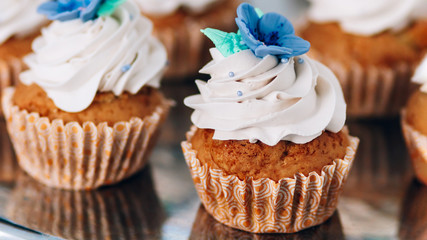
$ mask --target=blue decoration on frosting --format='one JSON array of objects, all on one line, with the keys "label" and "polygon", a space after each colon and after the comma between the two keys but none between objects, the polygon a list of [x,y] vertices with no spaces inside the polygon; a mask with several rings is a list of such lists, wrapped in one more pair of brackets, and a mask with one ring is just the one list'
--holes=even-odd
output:
[{"label": "blue decoration on frosting", "polygon": [[[125,1],[99,0],[53,0],[42,4],[38,7],[37,12],[47,16],[47,18],[51,20],[68,21],[76,19],[80,19],[84,22],[95,19],[100,16],[104,16],[108,13],[111,13],[115,10],[113,9]],[[102,12],[99,12],[101,8]]]},{"label": "blue decoration on frosting", "polygon": [[261,16],[261,14],[254,7],[247,3],[242,3],[237,10],[236,24],[238,25],[242,39],[246,44],[254,53],[258,57],[262,58],[268,55],[274,55],[280,58],[288,58],[306,53],[310,47],[310,43],[302,38],[296,36],[292,24],[282,15],[275,13],[268,13]]},{"label": "blue decoration on frosting", "polygon": [[130,64],[127,64],[121,67],[121,71],[124,73],[130,70],[131,66]]}]

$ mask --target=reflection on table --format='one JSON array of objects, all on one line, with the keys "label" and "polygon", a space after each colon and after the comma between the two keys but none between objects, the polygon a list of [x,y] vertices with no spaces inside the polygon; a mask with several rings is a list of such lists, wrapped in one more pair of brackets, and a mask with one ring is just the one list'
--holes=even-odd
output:
[{"label": "reflection on table", "polygon": [[337,240],[344,239],[340,218],[338,212],[334,213],[331,218],[321,225],[310,228],[295,234],[254,234],[231,228],[218,222],[211,216],[207,212],[202,205],[201,205],[197,213],[193,226],[190,238],[192,240],[220,240],[224,239],[263,240],[281,240],[279,239],[288,240],[300,240],[311,239],[315,240],[322,239],[333,239]]},{"label": "reflection on table", "polygon": [[411,183],[407,192],[401,208],[401,218],[399,230],[399,235],[400,239],[423,240],[427,239],[427,186],[426,186],[414,179]]},{"label": "reflection on table", "polygon": [[23,172],[19,176],[8,202],[6,209],[6,217],[17,223],[42,232],[68,239],[136,239],[159,238],[165,216],[159,200],[154,190],[150,167],[146,167],[144,171],[132,178],[116,186],[104,188],[96,191],[69,191],[51,188],[45,186],[35,181]]}]

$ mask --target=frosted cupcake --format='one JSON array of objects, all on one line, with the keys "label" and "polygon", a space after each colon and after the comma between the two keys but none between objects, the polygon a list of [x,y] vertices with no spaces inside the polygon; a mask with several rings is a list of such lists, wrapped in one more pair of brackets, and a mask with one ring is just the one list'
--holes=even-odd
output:
[{"label": "frosted cupcake", "polygon": [[212,75],[208,82],[196,81],[201,94],[186,98],[184,103],[195,110],[191,118],[194,125],[182,145],[185,157],[201,200],[206,209],[216,220],[234,228],[256,233],[291,233],[323,223],[334,212],[357,147],[358,139],[349,136],[344,126],[346,115],[346,105],[337,79],[328,68],[304,55],[309,49],[310,44],[295,35],[293,27],[287,19],[276,13],[263,14],[248,4],[243,4],[238,7],[236,21],[240,30],[237,34],[211,29],[204,30],[205,34],[214,41],[216,48],[211,49],[212,61],[199,72]]},{"label": "frosted cupcake", "polygon": [[422,85],[419,89],[411,95],[411,96],[402,115],[402,125],[406,142],[410,153],[416,176],[421,182],[427,185],[427,123],[426,125],[427,117],[427,55],[417,69],[412,79],[416,83]]},{"label": "frosted cupcake", "polygon": [[235,0],[166,0],[159,1],[155,0],[135,0],[144,15],[148,16],[154,22],[154,35],[158,37],[165,45],[168,52],[169,60],[169,65],[165,76],[169,79],[177,79],[195,75],[200,68],[209,61],[208,49],[212,46],[210,42],[200,34],[199,29],[210,27],[220,28],[229,31],[234,31],[236,28],[233,22],[235,15],[234,9],[238,6],[239,1]]},{"label": "frosted cupcake", "polygon": [[44,0],[2,0],[0,3],[0,91],[9,86],[17,82],[18,75],[25,67],[21,60],[22,57],[31,52],[31,43],[38,34],[40,29],[47,21],[43,16],[36,13],[36,8]]},{"label": "frosted cupcake", "polygon": [[166,52],[162,44],[151,35],[152,25],[149,20],[141,16],[135,5],[131,1],[120,5],[123,1],[92,1],[82,7],[78,1],[70,5],[55,1],[50,1],[40,6],[39,11],[47,14],[50,19],[54,20],[33,43],[34,52],[23,59],[30,69],[20,74],[21,85],[4,91],[3,106],[9,131],[20,165],[28,174],[47,185],[70,189],[89,189],[115,183],[134,174],[144,166],[154,144],[160,126],[167,114],[171,102],[165,99],[158,89],[163,70],[167,62]]},{"label": "frosted cupcake", "polygon": [[423,0],[403,1],[394,0],[366,1],[353,0],[349,1],[331,0],[311,0],[312,4],[308,12],[308,23],[300,32],[301,36],[311,42],[312,46],[310,55],[323,62],[332,69],[340,81],[348,104],[348,112],[350,116],[363,117],[397,115],[401,108],[406,102],[411,90],[410,80],[416,66],[422,58],[423,54],[427,48],[427,41],[425,37],[427,33],[427,2]]}]

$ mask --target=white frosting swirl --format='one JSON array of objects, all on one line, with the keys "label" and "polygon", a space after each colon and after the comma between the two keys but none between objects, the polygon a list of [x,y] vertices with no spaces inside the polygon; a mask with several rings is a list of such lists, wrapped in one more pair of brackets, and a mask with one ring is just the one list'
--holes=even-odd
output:
[{"label": "white frosting swirl", "polygon": [[420,17],[426,17],[427,5],[427,0],[310,0],[312,4],[309,10],[309,18],[316,22],[338,22],[343,30],[351,34],[366,35],[373,35],[388,30],[399,31],[412,21]]},{"label": "white frosting swirl", "polygon": [[[105,92],[111,91],[118,95],[125,91],[135,94],[145,85],[158,87],[167,59],[165,48],[161,43],[151,35],[152,23],[147,19],[141,16],[136,6],[128,2],[117,9],[111,17],[103,17],[83,23],[80,19],[64,22],[56,21],[42,31],[42,35],[33,42],[34,53],[27,56],[24,60],[30,69],[20,75],[23,83],[28,84],[35,83],[42,87],[58,108],[68,112],[78,112],[87,108],[92,102],[97,91]],[[121,68],[131,66],[125,71]]]},{"label": "white frosting swirl", "polygon": [[167,15],[172,13],[176,11],[181,7],[188,9],[193,12],[199,13],[205,10],[208,6],[219,0],[159,0],[135,0],[140,7],[142,12],[149,14],[156,15]]},{"label": "white frosting swirl", "polygon": [[[225,58],[221,55],[217,49],[211,49],[212,61],[202,69],[201,73],[210,74],[212,78],[207,82],[197,80],[196,82],[201,94],[186,98],[184,103],[195,110],[191,118],[193,123],[200,128],[215,129],[214,139],[223,140],[249,140],[253,142],[259,140],[271,146],[275,145],[281,140],[287,140],[299,144],[308,142],[321,135],[324,130],[338,132],[343,128],[346,116],[346,106],[341,88],[336,77],[328,68],[304,55],[290,59],[288,63],[280,63],[276,57],[269,55],[264,58],[258,58],[249,50],[245,50]],[[305,62],[300,63],[301,59]]]},{"label": "white frosting swirl", "polygon": [[29,35],[40,29],[40,28],[46,21],[45,17],[41,15],[36,12],[37,7],[46,0],[0,0],[0,44],[4,43],[5,41],[14,36],[20,37],[24,37]]},{"label": "white frosting swirl", "polygon": [[422,85],[420,89],[422,92],[427,93],[427,55],[426,55],[421,63],[417,68],[415,72],[413,78],[412,76],[412,81],[418,84],[420,84]]}]

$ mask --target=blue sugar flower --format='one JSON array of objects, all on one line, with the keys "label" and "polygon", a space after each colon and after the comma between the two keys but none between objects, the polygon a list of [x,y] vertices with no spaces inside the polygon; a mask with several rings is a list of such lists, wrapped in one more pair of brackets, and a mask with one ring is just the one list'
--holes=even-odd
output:
[{"label": "blue sugar flower", "polygon": [[280,58],[288,58],[306,53],[310,47],[310,43],[301,38],[296,36],[292,24],[282,15],[275,13],[268,13],[264,15],[258,14],[254,7],[247,3],[243,3],[238,8],[236,22],[240,31],[242,39],[255,54],[258,57],[264,57],[268,55],[274,55]]},{"label": "blue sugar flower", "polygon": [[37,12],[41,14],[46,15],[48,19],[52,20],[67,21],[80,18],[84,22],[95,19],[97,16],[97,12],[100,7],[102,0],[56,0],[48,2],[42,4],[38,7]]}]

